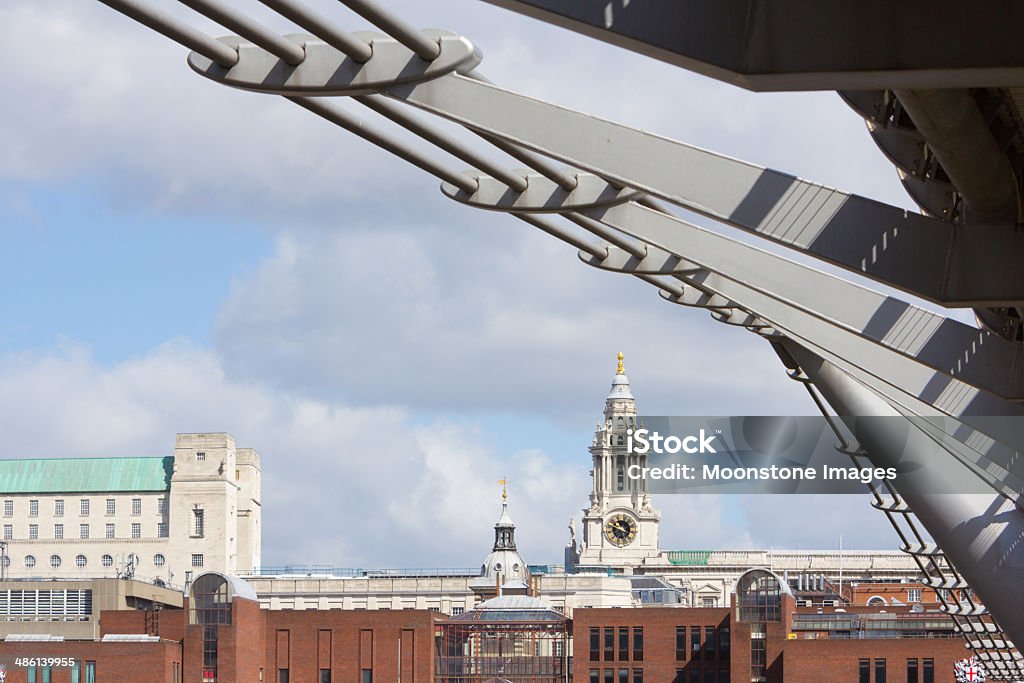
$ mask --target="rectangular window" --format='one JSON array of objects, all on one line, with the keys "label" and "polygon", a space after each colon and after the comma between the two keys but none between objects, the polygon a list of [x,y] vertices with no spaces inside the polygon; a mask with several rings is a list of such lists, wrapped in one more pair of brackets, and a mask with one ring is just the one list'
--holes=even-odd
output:
[{"label": "rectangular window", "polygon": [[871,683],[870,678],[870,659],[859,659],[859,674],[858,683]]},{"label": "rectangular window", "polygon": [[589,655],[590,661],[599,661],[600,657],[600,629],[592,626],[589,630]]},{"label": "rectangular window", "polygon": [[13,540],[13,525],[9,524],[5,524],[3,527],[3,536],[4,540]]},{"label": "rectangular window", "polygon": [[615,683],[614,678],[614,669],[604,669],[604,683]]},{"label": "rectangular window", "polygon": [[142,498],[133,498],[131,501],[131,514],[136,516],[142,514]]},{"label": "rectangular window", "polygon": [[690,645],[691,659],[699,660],[701,657],[701,630],[699,626],[690,626]]},{"label": "rectangular window", "polygon": [[13,500],[4,500],[4,516],[9,517],[13,516]]},{"label": "rectangular window", "polygon": [[922,590],[919,588],[908,589],[908,603],[920,603],[922,600]]},{"label": "rectangular window", "polygon": [[331,669],[320,669],[320,683],[331,683]]},{"label": "rectangular window", "polygon": [[89,524],[80,524],[80,539],[89,539]]},{"label": "rectangular window", "polygon": [[71,683],[81,683],[81,674],[80,663],[76,660],[73,664],[71,671]]},{"label": "rectangular window", "polygon": [[38,524],[29,524],[29,539],[33,540],[38,539]]},{"label": "rectangular window", "polygon": [[629,659],[629,639],[630,633],[628,627],[619,627],[618,632],[618,659],[624,661]]},{"label": "rectangular window", "polygon": [[633,683],[644,683],[643,669],[633,669]]},{"label": "rectangular window", "polygon": [[451,611],[452,616],[458,616],[463,614],[464,612],[464,607],[453,607],[452,606]]},{"label": "rectangular window", "polygon": [[618,671],[618,683],[629,683],[629,670],[621,668]]},{"label": "rectangular window", "polygon": [[141,523],[131,523],[131,538],[136,539],[141,538]]},{"label": "rectangular window", "polygon": [[704,656],[706,661],[713,661],[715,656],[715,629],[712,625],[708,627],[705,627]]},{"label": "rectangular window", "polygon": [[722,659],[728,660],[731,645],[730,640],[730,628],[727,626],[722,626],[719,630],[719,647],[722,654]]},{"label": "rectangular window", "polygon": [[203,567],[204,561],[203,554],[191,554],[191,567]]},{"label": "rectangular window", "polygon": [[37,499],[29,500],[29,517],[37,517],[39,513],[39,502]]},{"label": "rectangular window", "polygon": [[96,661],[85,661],[85,683],[96,683]]},{"label": "rectangular window", "polygon": [[935,683],[934,678],[934,660],[931,658],[925,658],[922,662],[922,683]]},{"label": "rectangular window", "polygon": [[686,683],[685,678],[685,669],[676,669],[675,673],[675,677],[673,679],[672,683]]},{"label": "rectangular window", "polygon": [[914,658],[907,658],[907,683],[919,683],[918,672],[918,659]]},{"label": "rectangular window", "polygon": [[716,670],[710,668],[706,668],[704,675],[704,683],[717,683]]},{"label": "rectangular window", "polygon": [[160,538],[167,538],[169,535],[168,528],[168,524],[165,522],[161,522],[157,524],[157,536]]},{"label": "rectangular window", "polygon": [[875,659],[875,683],[886,683],[886,659]]},{"label": "rectangular window", "polygon": [[27,683],[37,683],[37,668],[34,666],[32,666],[27,669]]},{"label": "rectangular window", "polygon": [[54,524],[54,538],[59,540],[64,538],[64,524]]},{"label": "rectangular window", "polygon": [[675,648],[675,657],[677,661],[682,661],[686,659],[686,627],[682,626],[676,627]]},{"label": "rectangular window", "polygon": [[590,669],[589,672],[589,683],[601,683],[600,678],[600,669]]},{"label": "rectangular window", "polygon": [[90,513],[90,502],[88,498],[80,499],[80,515],[84,516],[88,516]]},{"label": "rectangular window", "polygon": [[197,537],[203,537],[205,524],[204,521],[204,510],[200,509],[193,509],[193,535]]},{"label": "rectangular window", "polygon": [[360,683],[373,683],[373,677],[371,669],[362,669]]},{"label": "rectangular window", "polygon": [[105,506],[105,515],[111,516],[116,514],[116,500],[112,498],[107,498]]},{"label": "rectangular window", "polygon": [[106,523],[105,528],[105,537],[109,539],[115,538],[115,523]]},{"label": "rectangular window", "polygon": [[205,461],[206,459],[206,453],[204,452],[196,452],[196,460],[199,461]]},{"label": "rectangular window", "polygon": [[41,669],[41,674],[42,674],[40,683],[51,683],[52,667],[46,666]]},{"label": "rectangular window", "polygon": [[694,668],[690,670],[690,683],[701,683],[700,673],[701,673],[699,668]]},{"label": "rectangular window", "polygon": [[56,499],[54,502],[54,516],[60,517],[64,515],[64,499]]},{"label": "rectangular window", "polygon": [[643,638],[643,627],[633,627],[633,660],[639,662],[644,660],[643,652],[644,645]]},{"label": "rectangular window", "polygon": [[614,661],[614,643],[615,629],[613,628],[605,627],[603,633],[603,638],[604,652],[603,659],[606,661]]},{"label": "rectangular window", "polygon": [[162,497],[157,499],[157,513],[162,515],[167,513],[166,504],[166,498]]},{"label": "rectangular window", "polygon": [[289,669],[278,669],[278,683],[289,683]]}]

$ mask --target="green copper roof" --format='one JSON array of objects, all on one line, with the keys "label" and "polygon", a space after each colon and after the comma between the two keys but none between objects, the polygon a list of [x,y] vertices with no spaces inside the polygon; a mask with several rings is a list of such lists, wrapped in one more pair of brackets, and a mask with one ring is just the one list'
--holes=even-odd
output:
[{"label": "green copper roof", "polygon": [[174,457],[130,457],[126,458],[85,458],[0,460],[0,494],[29,493],[80,493],[101,492],[162,491],[169,490]]},{"label": "green copper roof", "polygon": [[668,556],[669,562],[674,565],[693,566],[703,566],[708,565],[710,554],[714,551],[702,550],[685,550],[683,551],[669,551]]}]

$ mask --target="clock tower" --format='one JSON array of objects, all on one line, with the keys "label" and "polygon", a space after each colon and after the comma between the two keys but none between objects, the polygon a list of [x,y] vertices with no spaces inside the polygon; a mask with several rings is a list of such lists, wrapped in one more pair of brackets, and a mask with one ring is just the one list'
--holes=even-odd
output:
[{"label": "clock tower", "polygon": [[626,473],[631,465],[646,466],[647,455],[630,454],[627,449],[627,431],[638,428],[638,413],[623,363],[623,354],[619,352],[617,370],[605,403],[603,423],[598,425],[590,449],[593,464],[590,503],[583,511],[583,542],[578,561],[579,565],[606,565],[628,570],[639,565],[657,563],[659,556],[659,513],[653,509],[645,479],[631,479]]}]

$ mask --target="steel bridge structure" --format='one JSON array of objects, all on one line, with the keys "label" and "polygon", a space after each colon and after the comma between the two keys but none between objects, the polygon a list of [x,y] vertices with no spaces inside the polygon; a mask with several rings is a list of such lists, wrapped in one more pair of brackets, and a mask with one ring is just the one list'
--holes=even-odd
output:
[{"label": "steel bridge structure", "polygon": [[[655,3],[620,0],[487,0],[497,4],[752,90],[835,90],[864,117],[871,135],[923,212],[916,213],[525,96],[488,80],[480,72],[481,54],[468,37],[445,31],[419,30],[375,0],[340,0],[376,29],[350,33],[299,0],[259,0],[298,27],[295,34],[279,35],[224,0],[179,0],[232,34],[215,38],[141,0],[99,0],[189,50],[188,64],[197,75],[234,88],[280,96],[441,179],[443,194],[470,207],[507,213],[568,244],[587,265],[647,282],[669,303],[707,310],[716,321],[759,335],[775,349],[790,378],[801,383],[833,425],[840,448],[858,463],[882,467],[919,465],[918,485],[886,484],[872,488],[874,506],[890,519],[903,545],[940,596],[972,593],[981,598],[943,604],[992,679],[1024,681],[1024,664],[1012,642],[1024,640],[1024,459],[1024,431],[1012,428],[1024,415],[1024,299],[1021,170],[1024,160],[1024,54],[1017,39],[1024,6],[985,1],[965,7],[949,1],[934,3],[927,22],[894,3],[731,0]],[[980,326],[968,325],[831,273],[837,268],[946,308],[974,308]],[[390,130],[371,127],[338,102],[343,98],[370,109],[439,148],[435,156],[408,145]],[[678,217],[679,207],[785,248],[762,249]],[[433,120],[438,117],[463,126],[521,167],[515,169],[450,135]],[[473,167],[464,172],[450,166],[449,155]]]}]

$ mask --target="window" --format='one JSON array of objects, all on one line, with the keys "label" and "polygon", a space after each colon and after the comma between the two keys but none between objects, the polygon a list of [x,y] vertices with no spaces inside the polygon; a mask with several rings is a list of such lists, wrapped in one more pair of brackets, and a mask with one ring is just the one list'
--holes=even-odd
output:
[{"label": "window", "polygon": [[701,607],[706,608],[713,608],[717,607],[718,599],[719,598],[711,596],[713,597],[701,597]]},{"label": "window", "polygon": [[32,666],[27,669],[26,679],[27,683],[37,683],[37,666]]},{"label": "window", "polygon": [[360,683],[373,683],[372,669],[362,669],[361,674]]},{"label": "window", "polygon": [[730,641],[730,628],[727,626],[722,626],[719,630],[719,647],[722,654],[722,659],[728,661],[731,644]]},{"label": "window", "polygon": [[85,683],[96,683],[96,661],[85,661]]},{"label": "window", "polygon": [[633,632],[633,661],[643,661],[643,631],[642,627],[634,627]]},{"label": "window", "polygon": [[320,669],[320,683],[331,683],[331,669]]},{"label": "window", "polygon": [[598,661],[600,658],[600,629],[592,626],[589,630],[589,655],[590,661]]},{"label": "window", "polygon": [[604,683],[615,683],[614,678],[614,669],[604,669]]},{"label": "window", "polygon": [[9,517],[13,516],[13,500],[4,500],[4,516]]},{"label": "window", "polygon": [[36,498],[29,501],[29,517],[37,517],[39,513],[39,502]]},{"label": "window", "polygon": [[89,499],[85,498],[80,500],[80,515],[84,516],[88,516],[90,513],[90,503]]},{"label": "window", "polygon": [[50,556],[50,565],[52,568],[56,568],[60,567],[61,563],[61,557],[55,554]]},{"label": "window", "polygon": [[29,539],[38,539],[38,524],[29,524]]},{"label": "window", "polygon": [[619,627],[618,632],[618,660],[629,660],[629,637],[630,635],[628,627]]},{"label": "window", "polygon": [[886,659],[875,659],[875,683],[886,683]]},{"label": "window", "polygon": [[115,538],[115,523],[106,523],[105,528],[105,537],[109,539]]},{"label": "window", "polygon": [[56,499],[54,502],[54,516],[60,517],[64,515],[64,499]]},{"label": "window", "polygon": [[618,671],[618,683],[629,683],[629,669],[620,668]]},{"label": "window", "polygon": [[166,505],[166,498],[162,497],[157,499],[157,513],[162,515],[167,513]]},{"label": "window", "polygon": [[918,659],[914,658],[908,658],[907,661],[907,678],[906,676],[907,683],[918,683]]},{"label": "window", "polygon": [[13,540],[13,525],[9,524],[5,524],[3,527],[3,536],[4,540]]},{"label": "window", "polygon": [[907,594],[908,596],[908,603],[920,603],[922,599],[922,592],[920,588],[913,588],[908,590]]},{"label": "window", "polygon": [[690,646],[691,658],[694,659],[699,660],[701,656],[701,630],[699,626],[690,626]]},{"label": "window", "polygon": [[614,660],[614,641],[615,629],[613,628],[605,627],[603,633],[603,638],[604,652],[603,659],[606,661],[610,661]]},{"label": "window", "polygon": [[705,637],[704,646],[705,660],[710,661],[714,660],[715,654],[715,643],[716,639],[715,634],[715,629],[713,626],[705,627]]},{"label": "window", "polygon": [[193,536],[198,537],[204,537],[204,510],[199,508],[193,509]]},{"label": "window", "polygon": [[675,648],[675,657],[677,661],[682,661],[686,659],[686,627],[682,626],[676,627]]},{"label": "window", "polygon": [[207,453],[199,451],[201,452],[196,452],[196,460],[199,461],[205,461],[206,459],[206,454]]},{"label": "window", "polygon": [[590,669],[589,672],[589,683],[600,683],[600,669]]},{"label": "window", "polygon": [[203,567],[204,563],[203,554],[191,554],[191,567]]},{"label": "window", "polygon": [[168,528],[168,524],[165,522],[161,522],[157,524],[157,538],[167,538],[169,535]]},{"label": "window", "polygon": [[131,538],[136,539],[141,538],[141,523],[131,523]]},{"label": "window", "polygon": [[35,567],[36,563],[36,558],[32,555],[27,555],[24,559],[24,563],[27,568],[31,568]]},{"label": "window", "polygon": [[87,559],[85,555],[80,554],[76,556],[75,562],[77,567],[82,568],[86,567],[87,563]]},{"label": "window", "polygon": [[934,660],[931,658],[925,658],[922,662],[922,683],[934,683]]},{"label": "window", "polygon": [[858,683],[871,683],[870,678],[870,660],[862,658],[863,659],[859,659],[859,672]]},{"label": "window", "polygon": [[59,540],[64,538],[64,524],[54,524],[54,538]]},{"label": "window", "polygon": [[464,613],[464,608],[462,607],[452,607],[451,612],[452,616],[456,616],[460,615]]},{"label": "window", "polygon": [[133,498],[131,501],[131,515],[142,515],[142,498]]},{"label": "window", "polygon": [[164,565],[166,561],[165,557],[162,554],[158,553],[153,556],[153,564],[158,567],[160,567]]},{"label": "window", "polygon": [[108,554],[104,554],[101,559],[101,563],[103,567],[111,567],[113,564],[113,557]]},{"label": "window", "polygon": [[116,500],[111,498],[106,499],[105,510],[106,515],[111,516],[116,514]]},{"label": "window", "polygon": [[717,678],[715,669],[707,668],[704,674],[704,683],[717,683]]},{"label": "window", "polygon": [[644,683],[643,674],[643,669],[633,669],[633,683]]},{"label": "window", "polygon": [[89,524],[80,524],[80,539],[89,539]]}]

